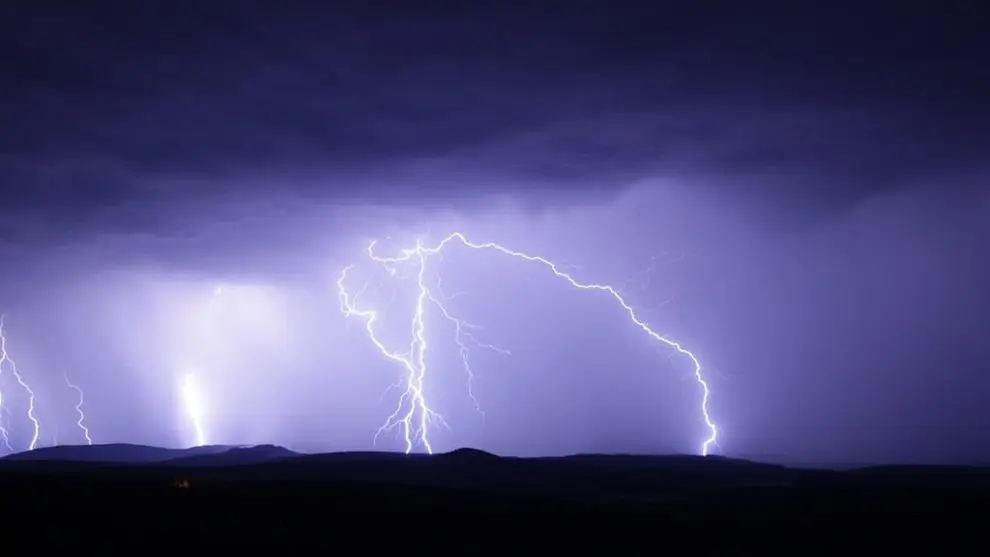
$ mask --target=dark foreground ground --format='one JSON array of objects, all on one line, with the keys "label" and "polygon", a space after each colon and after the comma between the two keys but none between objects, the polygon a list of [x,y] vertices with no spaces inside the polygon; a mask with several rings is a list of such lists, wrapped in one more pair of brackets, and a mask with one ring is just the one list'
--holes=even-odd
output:
[{"label": "dark foreground ground", "polygon": [[470,449],[429,457],[366,452],[302,456],[278,447],[204,447],[187,451],[117,445],[96,447],[60,447],[13,455],[0,461],[0,489],[8,532],[43,524],[47,532],[84,533],[92,540],[102,532],[117,542],[143,532],[163,540],[249,544],[258,539],[338,547],[348,538],[365,550],[393,544],[433,551],[445,544],[466,544],[465,536],[478,541],[467,553],[483,552],[493,544],[551,537],[555,548],[590,549],[591,537],[619,552],[618,544],[694,543],[697,550],[739,546],[743,539],[771,544],[858,547],[867,540],[911,544],[924,537],[943,551],[967,538],[967,549],[990,543],[990,469],[954,467],[888,467],[843,471],[803,470],[715,457],[580,456],[539,459],[502,458]]}]

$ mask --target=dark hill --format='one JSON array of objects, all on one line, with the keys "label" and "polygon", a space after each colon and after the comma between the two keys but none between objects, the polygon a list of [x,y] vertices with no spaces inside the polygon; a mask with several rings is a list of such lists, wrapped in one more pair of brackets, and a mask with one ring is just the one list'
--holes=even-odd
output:
[{"label": "dark hill", "polygon": [[250,464],[255,464],[300,456],[300,454],[280,446],[270,445],[260,445],[247,447],[230,447],[220,452],[214,453],[203,453],[180,456],[166,460],[162,463],[170,466],[189,467],[209,467],[236,466]]},{"label": "dark hill", "polygon": [[[113,513],[115,528],[124,523],[186,531],[191,528],[237,540],[245,534],[282,532],[297,540],[339,535],[329,532],[336,516],[356,517],[363,511],[403,512],[407,521],[433,511],[507,511],[514,514],[553,511],[650,511],[650,529],[671,533],[692,525],[705,531],[772,526],[770,536],[782,536],[782,529],[800,526],[818,529],[819,535],[831,540],[842,525],[857,523],[856,533],[891,523],[902,532],[931,525],[963,524],[974,517],[986,517],[990,506],[990,468],[922,467],[884,467],[842,471],[799,469],[720,457],[613,455],[579,455],[555,458],[511,458],[466,448],[435,456],[368,452],[303,455],[278,446],[233,447],[218,446],[179,450],[131,445],[46,448],[0,459],[0,490],[17,509],[7,520],[36,516],[47,524],[79,524],[79,513],[101,509]],[[469,524],[490,524],[478,519]]]},{"label": "dark hill", "polygon": [[155,463],[177,458],[205,455],[215,455],[230,450],[231,446],[212,445],[182,449],[176,449],[121,443],[122,444],[86,445],[68,445],[48,447],[7,455],[1,461],[37,461],[127,463]]}]

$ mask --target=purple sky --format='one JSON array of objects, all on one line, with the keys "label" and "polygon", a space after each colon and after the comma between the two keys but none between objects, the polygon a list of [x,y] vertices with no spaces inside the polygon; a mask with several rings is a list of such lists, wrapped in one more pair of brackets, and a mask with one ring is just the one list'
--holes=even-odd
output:
[{"label": "purple sky", "polygon": [[[306,450],[366,449],[395,404],[402,368],[377,356],[359,321],[341,316],[335,282],[344,265],[372,274],[364,248],[377,237],[382,256],[453,231],[567,263],[576,280],[616,285],[652,327],[698,354],[711,385],[710,410],[725,454],[798,463],[962,462],[990,461],[990,441],[980,424],[990,420],[990,271],[986,254],[990,228],[988,51],[972,13],[867,12],[840,6],[784,13],[778,8],[731,13],[671,4],[475,2],[453,11],[438,4],[339,2],[321,10],[313,2],[109,2],[87,9],[23,1],[0,7],[0,305],[5,314],[8,349],[36,393],[44,443],[81,441],[64,372],[85,389],[87,417],[94,439],[178,446],[193,442],[178,396],[183,372],[194,369],[204,388],[210,441],[228,443],[272,442]],[[430,432],[436,450],[472,446],[503,454],[535,455],[583,452],[694,452],[706,434],[691,366],[634,328],[607,296],[573,290],[537,265],[454,248],[437,265],[456,315],[480,326],[479,338],[513,353],[474,352],[475,391],[484,419],[470,401],[451,331],[435,311],[427,319],[430,349],[427,395],[451,427]],[[397,347],[408,343],[414,283],[404,281],[380,330]],[[30,435],[23,394],[0,376],[12,444],[22,449]],[[363,305],[384,308],[392,293],[387,287],[363,297]],[[401,451],[403,443],[387,434],[378,448]]]}]

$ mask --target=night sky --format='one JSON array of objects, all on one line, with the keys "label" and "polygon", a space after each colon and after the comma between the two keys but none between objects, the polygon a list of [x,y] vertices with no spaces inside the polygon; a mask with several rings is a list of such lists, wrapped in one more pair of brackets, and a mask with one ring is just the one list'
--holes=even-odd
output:
[{"label": "night sky", "polygon": [[[377,354],[359,318],[342,316],[336,282],[343,267],[353,263],[352,294],[373,278],[361,306],[382,311],[379,332],[394,350],[408,349],[416,286],[408,267],[392,277],[366,258],[371,239],[382,256],[457,232],[560,262],[578,281],[613,284],[652,328],[696,353],[711,388],[710,409],[723,455],[805,464],[990,462],[990,268],[987,245],[990,240],[990,50],[980,18],[926,2],[875,12],[851,3],[746,3],[748,11],[702,2],[298,2],[152,0],[99,2],[11,1],[0,7],[0,297],[9,354],[35,392],[42,444],[83,442],[64,373],[85,390],[85,413],[94,441],[186,446],[196,442],[179,391],[185,372],[196,373],[209,443],[276,443],[306,451],[372,449],[375,432],[396,406],[403,368]],[[449,425],[430,429],[435,451],[471,446],[506,455],[556,455],[580,452],[695,453],[706,432],[690,361],[644,335],[606,294],[574,290],[539,265],[454,246],[428,265],[431,285],[439,271],[451,313],[475,325],[478,339],[512,352],[472,351],[474,408],[450,323],[428,306],[427,398]],[[27,397],[4,367],[2,416],[15,451],[30,443]],[[376,448],[402,451],[402,440],[386,432]]]}]

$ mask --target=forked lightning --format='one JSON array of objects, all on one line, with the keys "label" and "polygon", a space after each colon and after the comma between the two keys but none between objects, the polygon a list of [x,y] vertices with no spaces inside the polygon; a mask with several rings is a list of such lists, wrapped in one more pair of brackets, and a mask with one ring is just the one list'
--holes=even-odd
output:
[{"label": "forked lightning", "polygon": [[606,284],[582,283],[547,258],[512,250],[494,242],[478,243],[470,242],[462,233],[456,232],[449,235],[433,246],[425,246],[419,240],[414,247],[402,249],[397,257],[381,257],[375,253],[376,242],[369,243],[367,254],[371,261],[382,266],[393,277],[401,264],[412,264],[416,271],[417,296],[410,325],[412,339],[407,351],[398,351],[387,348],[378,335],[376,328],[380,310],[360,308],[356,299],[363,290],[353,295],[348,290],[346,283],[353,264],[343,268],[337,283],[343,316],[363,318],[369,339],[383,356],[403,366],[405,388],[401,395],[396,408],[376,434],[398,427],[402,428],[407,454],[419,446],[432,454],[433,448],[429,438],[429,427],[434,424],[446,425],[445,421],[428,403],[424,394],[424,386],[427,376],[427,336],[425,328],[425,313],[428,303],[438,307],[442,315],[455,326],[455,341],[458,345],[468,376],[470,395],[470,381],[473,375],[468,359],[468,344],[504,351],[481,343],[469,332],[472,326],[454,317],[442,303],[438,284],[431,287],[427,282],[427,265],[432,257],[441,257],[444,250],[455,243],[470,249],[493,252],[543,266],[555,276],[567,282],[571,287],[587,291],[595,291],[608,295],[619,305],[630,320],[651,338],[668,346],[691,362],[695,379],[701,391],[699,410],[708,431],[707,437],[700,444],[700,454],[707,455],[717,446],[718,428],[712,419],[709,410],[710,389],[698,358],[679,343],[664,337],[649,327],[616,289]]},{"label": "forked lightning", "polygon": [[88,446],[93,444],[89,429],[85,424],[86,418],[83,408],[85,400],[84,392],[81,387],[73,383],[66,372],[64,375],[65,382],[69,388],[73,389],[78,395],[77,403],[74,408],[76,409],[77,417],[76,426],[82,431],[87,444]]},{"label": "forked lightning", "polygon": [[[11,376],[20,388],[26,393],[28,400],[27,416],[32,424],[33,431],[27,450],[34,450],[37,446],[39,440],[41,428],[40,421],[36,414],[35,401],[35,393],[21,375],[14,360],[10,358],[7,349],[7,340],[4,325],[5,315],[0,314],[0,381],[5,374]],[[8,450],[13,450],[10,444],[9,433],[7,429],[0,426],[0,436]],[[0,406],[4,401],[4,397],[0,392]]]}]

